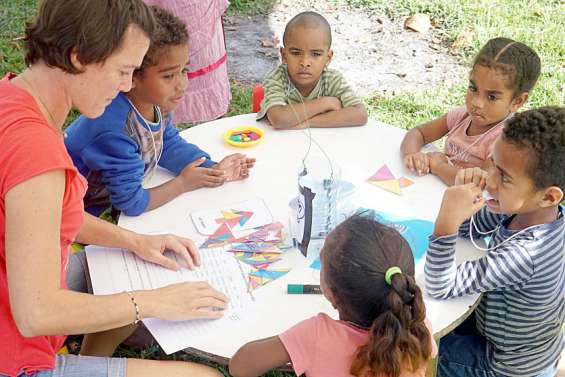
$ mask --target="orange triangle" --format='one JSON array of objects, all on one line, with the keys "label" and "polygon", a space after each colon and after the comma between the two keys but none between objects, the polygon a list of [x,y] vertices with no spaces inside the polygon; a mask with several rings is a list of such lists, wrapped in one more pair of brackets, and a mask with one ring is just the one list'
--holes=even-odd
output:
[{"label": "orange triangle", "polygon": [[400,179],[399,177],[399,183],[401,188],[404,188],[409,186],[415,183],[409,179],[405,177],[401,177]]},{"label": "orange triangle", "polygon": [[370,181],[370,183],[379,187],[385,190],[393,193],[399,195],[401,195],[400,182],[396,179],[392,179],[394,180],[376,181]]}]

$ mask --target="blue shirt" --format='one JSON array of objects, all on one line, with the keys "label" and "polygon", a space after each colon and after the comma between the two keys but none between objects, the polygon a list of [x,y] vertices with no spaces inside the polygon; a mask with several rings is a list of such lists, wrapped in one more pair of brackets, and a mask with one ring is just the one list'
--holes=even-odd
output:
[{"label": "blue shirt", "polygon": [[88,181],[89,186],[84,199],[86,211],[97,216],[111,205],[130,216],[135,216],[144,212],[149,204],[150,196],[149,191],[142,186],[144,179],[151,175],[157,164],[178,175],[186,165],[202,157],[206,158],[203,167],[209,167],[215,164],[207,153],[196,146],[185,141],[173,125],[171,117],[163,118],[159,109],[155,108],[157,122],[151,123],[145,120],[125,95],[121,92],[105,110],[104,114],[95,119],[90,119],[82,115],[65,130],[65,145],[76,167]]}]

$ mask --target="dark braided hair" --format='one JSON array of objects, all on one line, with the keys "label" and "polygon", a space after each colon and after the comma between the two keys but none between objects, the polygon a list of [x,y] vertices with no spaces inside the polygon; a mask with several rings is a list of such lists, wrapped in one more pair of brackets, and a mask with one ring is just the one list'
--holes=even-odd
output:
[{"label": "dark braided hair", "polygon": [[528,156],[527,172],[537,189],[544,189],[551,186],[556,186],[565,191],[565,108],[559,107],[543,107],[545,108],[534,109],[518,113],[507,121],[503,134],[504,139],[521,149],[527,150]]},{"label": "dark braided hair", "polygon": [[156,64],[159,58],[166,50],[169,46],[176,46],[188,43],[189,38],[187,29],[185,23],[177,17],[168,11],[156,6],[150,7],[156,22],[156,28],[153,34],[149,48],[143,60],[141,67],[135,71],[136,74],[142,74],[145,69]]},{"label": "dark braided hair", "polygon": [[[414,281],[414,259],[409,245],[396,230],[380,223],[367,216],[357,215],[346,220],[337,227],[327,239],[323,249],[324,259],[323,270],[324,278],[335,297],[342,315],[359,326],[369,328],[369,342],[358,349],[349,372],[356,376],[378,376],[382,374],[397,377],[404,370],[416,371],[424,365],[431,356],[432,350],[431,336],[425,324],[425,307],[421,291]],[[403,273],[393,275],[390,286],[385,282],[385,273],[391,266],[398,266]]]},{"label": "dark braided hair", "polygon": [[539,57],[535,51],[524,44],[508,38],[500,38],[490,39],[479,52],[474,61],[473,66],[479,65],[497,70],[509,78],[510,88],[513,92],[514,98],[525,92],[530,92],[533,88],[540,74],[541,68],[541,62]]}]

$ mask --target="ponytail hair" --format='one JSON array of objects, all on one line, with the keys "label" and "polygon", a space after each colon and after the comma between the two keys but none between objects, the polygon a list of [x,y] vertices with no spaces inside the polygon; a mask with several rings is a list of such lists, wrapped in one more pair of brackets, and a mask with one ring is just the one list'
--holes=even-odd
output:
[{"label": "ponytail hair", "polygon": [[[403,370],[415,371],[423,367],[432,355],[432,340],[431,335],[425,323],[425,307],[421,290],[415,283],[414,274],[414,258],[409,245],[397,230],[376,221],[370,214],[363,213],[349,218],[339,225],[327,238],[322,251],[324,259],[322,269],[323,279],[335,297],[341,315],[357,325],[369,329],[369,339],[367,344],[358,348],[349,372],[354,376],[375,377],[383,375],[398,377]],[[385,279],[386,271],[395,266],[402,272],[388,275],[389,284]]]},{"label": "ponytail hair", "polygon": [[386,298],[388,309],[377,317],[370,328],[369,342],[358,349],[350,371],[355,376],[377,377],[382,375],[398,377],[404,369],[414,372],[423,367],[431,357],[432,351],[432,341],[430,333],[425,323],[425,307],[421,290],[416,284],[413,277],[402,274],[397,274],[392,277],[391,289]]}]

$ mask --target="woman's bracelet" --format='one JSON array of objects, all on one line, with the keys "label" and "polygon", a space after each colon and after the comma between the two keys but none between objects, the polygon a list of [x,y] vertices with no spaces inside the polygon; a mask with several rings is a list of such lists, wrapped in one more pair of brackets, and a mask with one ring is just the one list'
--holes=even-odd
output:
[{"label": "woman's bracelet", "polygon": [[131,292],[128,291],[124,292],[128,295],[131,300],[132,304],[133,303],[135,310],[135,319],[133,323],[134,325],[138,324],[138,323],[141,319],[139,308],[134,296]]}]

